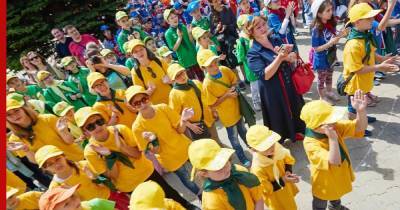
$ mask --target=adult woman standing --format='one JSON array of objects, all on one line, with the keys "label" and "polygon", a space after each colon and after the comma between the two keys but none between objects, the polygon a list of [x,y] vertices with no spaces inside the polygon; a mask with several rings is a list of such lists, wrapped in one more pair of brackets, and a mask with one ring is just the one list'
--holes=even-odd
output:
[{"label": "adult woman standing", "polygon": [[53,75],[58,79],[62,80],[66,79],[66,77],[64,73],[59,69],[55,66],[55,62],[52,64],[48,63],[43,56],[33,51],[31,51],[27,53],[27,56],[29,60],[39,71],[41,70],[50,72]]},{"label": "adult woman standing", "polygon": [[34,84],[38,83],[36,76],[38,72],[38,69],[30,62],[28,57],[24,55],[20,57],[20,64],[21,64],[23,68],[22,70],[26,73],[23,73],[24,77],[26,74],[27,84]]},{"label": "adult woman standing", "polygon": [[282,45],[279,49],[280,40],[271,40],[268,36],[268,28],[266,24],[266,20],[262,17],[257,17],[251,16],[246,29],[253,41],[253,45],[249,51],[247,57],[250,69],[259,77],[258,83],[260,92],[264,124],[281,135],[281,142],[287,138],[293,141],[302,139],[305,127],[304,123],[299,117],[301,109],[304,104],[302,96],[296,93],[291,77],[292,69],[289,62],[293,60],[294,53],[289,53],[293,47],[292,45]]},{"label": "adult woman standing", "polygon": [[151,51],[147,49],[142,41],[137,39],[135,39],[128,42],[127,49],[133,56],[137,65],[131,70],[132,78],[134,85],[138,85],[144,87],[149,95],[151,100],[153,104],[157,104],[162,103],[168,104],[169,100],[169,95],[171,88],[172,81],[170,79],[167,74],[168,64],[163,61],[154,55]]}]

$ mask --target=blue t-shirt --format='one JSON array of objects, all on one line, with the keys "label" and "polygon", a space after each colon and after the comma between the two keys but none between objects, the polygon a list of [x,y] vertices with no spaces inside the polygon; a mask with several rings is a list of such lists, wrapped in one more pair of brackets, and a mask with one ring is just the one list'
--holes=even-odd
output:
[{"label": "blue t-shirt", "polygon": [[372,24],[372,27],[370,31],[373,35],[373,37],[376,43],[377,50],[376,52],[380,55],[384,55],[384,52],[386,48],[385,45],[382,31],[381,31],[378,29],[379,23],[378,21],[374,20]]},{"label": "blue t-shirt", "polygon": [[392,17],[395,18],[400,18],[400,0],[397,0],[396,4],[392,13]]},{"label": "blue t-shirt", "polygon": [[279,30],[281,29],[282,23],[280,19],[277,14],[270,13],[268,16],[268,27],[274,30],[275,33],[280,35],[279,36],[283,39],[286,39],[287,43],[290,44],[294,44],[295,51],[297,51],[297,47],[293,33],[293,32],[291,29],[292,27],[290,22],[288,26],[287,25],[286,33],[284,34],[279,34]]},{"label": "blue t-shirt", "polygon": [[[312,42],[312,47],[315,48],[323,45],[329,42],[333,35],[330,31],[325,28],[322,32],[319,32],[319,31],[315,26],[312,30],[312,34],[311,38]],[[327,49],[319,52],[314,51],[313,64],[313,69],[317,71],[320,70],[326,70],[330,68],[328,61],[327,54],[328,54],[328,50]]]}]

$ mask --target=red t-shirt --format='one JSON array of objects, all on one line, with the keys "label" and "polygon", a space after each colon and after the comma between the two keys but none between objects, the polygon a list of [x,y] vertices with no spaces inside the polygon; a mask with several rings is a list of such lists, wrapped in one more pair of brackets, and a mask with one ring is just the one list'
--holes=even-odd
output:
[{"label": "red t-shirt", "polygon": [[97,44],[99,44],[99,40],[94,37],[88,34],[85,34],[81,35],[81,40],[79,43],[74,41],[72,41],[69,45],[69,49],[71,54],[79,59],[79,62],[81,66],[86,66],[85,62],[84,53],[85,55],[86,45],[90,42],[94,42]]}]

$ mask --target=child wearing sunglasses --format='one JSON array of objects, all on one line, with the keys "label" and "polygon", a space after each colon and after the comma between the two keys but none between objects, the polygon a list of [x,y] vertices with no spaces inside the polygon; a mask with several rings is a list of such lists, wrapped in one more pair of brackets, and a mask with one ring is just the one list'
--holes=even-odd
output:
[{"label": "child wearing sunglasses", "polygon": [[183,134],[185,132],[189,119],[193,118],[194,112],[192,108],[183,108],[181,116],[165,104],[152,105],[149,100],[149,96],[142,86],[131,86],[126,92],[126,101],[132,106],[139,111],[138,116],[132,126],[132,130],[136,139],[138,146],[141,151],[145,151],[149,150],[157,155],[156,156],[161,165],[167,170],[176,174],[185,186],[195,194],[200,196],[200,190],[196,184],[190,181],[188,170],[190,170],[191,165],[188,161],[188,147],[190,143],[190,139]]},{"label": "child wearing sunglasses", "polygon": [[130,109],[124,101],[125,95],[125,90],[120,89],[114,90],[109,87],[109,84],[105,76],[97,72],[91,72],[87,78],[88,83],[90,90],[98,95],[96,102],[92,108],[102,113],[105,118],[107,125],[111,125],[122,124],[130,127],[136,118],[136,111]]}]

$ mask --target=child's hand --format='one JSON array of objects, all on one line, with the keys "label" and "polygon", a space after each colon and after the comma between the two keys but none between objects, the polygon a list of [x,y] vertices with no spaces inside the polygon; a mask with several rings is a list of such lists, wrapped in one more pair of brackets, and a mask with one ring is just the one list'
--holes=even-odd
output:
[{"label": "child's hand", "polygon": [[166,84],[172,84],[172,80],[170,79],[168,75],[165,75],[162,79],[163,83]]},{"label": "child's hand", "polygon": [[184,108],[181,115],[181,120],[183,121],[187,121],[193,117],[194,116],[194,112],[193,108]]},{"label": "child's hand", "polygon": [[293,174],[288,171],[286,171],[286,172],[282,179],[283,179],[285,183],[295,183],[299,182],[299,176],[298,176],[295,174]]},{"label": "child's hand", "polygon": [[289,18],[293,12],[295,7],[295,5],[293,1],[289,2],[289,3],[286,9],[285,10],[286,17],[284,18]]},{"label": "child's hand", "polygon": [[329,43],[332,45],[334,45],[338,43],[341,37],[339,36],[334,36],[330,39]]},{"label": "child's hand", "polygon": [[378,65],[378,69],[382,71],[390,72],[394,72],[399,71],[399,67],[398,66],[394,64],[398,59],[398,56],[394,56],[392,57],[391,57],[382,62],[382,63]]},{"label": "child's hand", "polygon": [[338,138],[337,132],[336,131],[333,125],[323,125],[322,128],[324,131],[325,135],[327,135],[327,137],[331,140],[337,140]]},{"label": "child's hand", "polygon": [[156,139],[156,136],[153,132],[145,131],[143,132],[142,133],[142,137],[146,140],[150,142]]},{"label": "child's hand", "polygon": [[351,96],[351,104],[354,109],[358,112],[360,112],[365,111],[368,104],[368,101],[366,95],[364,95],[362,91],[360,89],[355,92],[354,96]]},{"label": "child's hand", "polygon": [[150,96],[154,93],[154,92],[156,88],[155,84],[151,82],[148,82],[147,87],[148,85],[147,92]]},{"label": "child's hand", "polygon": [[183,35],[181,30],[178,28],[177,29],[177,34],[179,38],[182,38],[182,34]]},{"label": "child's hand", "polygon": [[235,87],[231,87],[225,94],[228,98],[235,98],[239,95],[238,94]]},{"label": "child's hand", "polygon": [[111,154],[111,152],[107,147],[100,145],[98,146],[94,145],[90,145],[91,148],[96,152],[101,155],[106,156]]},{"label": "child's hand", "polygon": [[226,59],[226,55],[225,54],[221,54],[219,58],[221,60],[225,60]]},{"label": "child's hand", "polygon": [[29,149],[28,145],[22,142],[8,142],[7,145],[7,150],[14,152],[15,151],[22,151],[26,152],[30,150]]},{"label": "child's hand", "polygon": [[68,129],[68,121],[66,117],[60,117],[57,121],[56,126],[57,130],[61,132],[67,131]]}]

